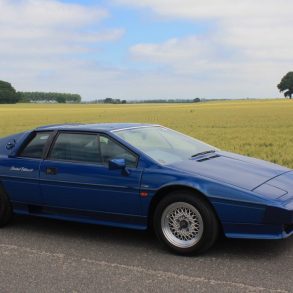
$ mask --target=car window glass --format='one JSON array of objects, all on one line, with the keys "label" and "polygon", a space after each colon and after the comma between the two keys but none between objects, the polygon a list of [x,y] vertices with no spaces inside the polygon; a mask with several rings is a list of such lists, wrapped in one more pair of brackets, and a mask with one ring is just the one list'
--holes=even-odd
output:
[{"label": "car window glass", "polygon": [[149,127],[145,127],[115,131],[114,133],[127,142],[140,150],[161,164],[170,164],[184,160],[188,160],[195,154],[207,151],[214,150],[215,148],[200,141],[164,127],[153,126]]},{"label": "car window glass", "polygon": [[20,154],[21,157],[36,158],[42,158],[44,148],[48,139],[50,135],[50,132],[38,132],[40,133],[36,133],[29,143],[26,146]]},{"label": "car window glass", "polygon": [[137,157],[128,150],[120,145],[120,144],[109,138],[105,136],[101,135],[100,138],[100,146],[102,163],[106,165],[107,165],[110,160],[115,159],[125,159],[127,167],[136,167],[137,163]]},{"label": "car window glass", "polygon": [[58,135],[50,154],[50,159],[62,160],[69,161],[85,162],[96,163],[101,163],[100,156],[99,146],[98,141],[98,136],[93,134],[88,134],[66,133],[62,133]]}]

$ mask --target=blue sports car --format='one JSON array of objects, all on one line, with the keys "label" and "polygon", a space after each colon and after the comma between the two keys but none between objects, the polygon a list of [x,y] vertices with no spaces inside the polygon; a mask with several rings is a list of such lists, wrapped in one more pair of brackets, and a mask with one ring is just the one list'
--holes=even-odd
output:
[{"label": "blue sports car", "polygon": [[174,253],[189,254],[203,252],[212,246],[220,233],[231,238],[274,239],[285,238],[293,234],[293,171],[284,167],[260,160],[222,151],[193,138],[159,125],[137,124],[69,124],[46,126],[0,139],[0,225],[5,226],[14,214],[29,215],[89,223],[137,229],[153,228],[159,240]]}]

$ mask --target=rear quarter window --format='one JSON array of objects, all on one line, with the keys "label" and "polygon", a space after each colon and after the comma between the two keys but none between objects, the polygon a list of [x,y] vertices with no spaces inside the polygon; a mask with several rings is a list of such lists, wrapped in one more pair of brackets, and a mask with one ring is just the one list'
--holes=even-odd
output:
[{"label": "rear quarter window", "polygon": [[35,133],[33,137],[26,145],[20,153],[19,155],[20,157],[35,158],[39,159],[42,158],[45,146],[51,134],[51,132],[38,132],[40,133]]}]

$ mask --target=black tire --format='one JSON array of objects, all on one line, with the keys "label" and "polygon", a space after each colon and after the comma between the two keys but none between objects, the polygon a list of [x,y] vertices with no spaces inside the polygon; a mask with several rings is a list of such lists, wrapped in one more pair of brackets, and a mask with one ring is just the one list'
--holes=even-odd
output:
[{"label": "black tire", "polygon": [[2,227],[8,224],[12,218],[12,210],[11,205],[7,196],[3,189],[2,189],[0,185],[0,227]]},{"label": "black tire", "polygon": [[[194,192],[186,190],[175,191],[168,194],[160,201],[155,209],[153,219],[153,225],[155,233],[162,244],[174,253],[184,255],[192,255],[202,253],[211,247],[215,242],[219,233],[219,224],[213,209],[209,203]],[[189,234],[190,240],[182,239],[181,231],[185,229]],[[188,215],[187,217],[180,216],[181,208],[185,209]],[[170,224],[170,217],[172,222],[177,224]],[[198,230],[194,230],[195,224]],[[188,218],[189,214],[193,218]],[[176,229],[174,233],[174,225]]]}]

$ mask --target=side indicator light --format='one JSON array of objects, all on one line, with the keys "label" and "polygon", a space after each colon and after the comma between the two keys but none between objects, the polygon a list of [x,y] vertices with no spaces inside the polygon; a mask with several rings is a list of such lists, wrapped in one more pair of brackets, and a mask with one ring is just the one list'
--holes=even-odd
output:
[{"label": "side indicator light", "polygon": [[140,191],[140,196],[143,197],[147,197],[148,196],[148,192],[143,192],[145,191],[141,192]]}]

